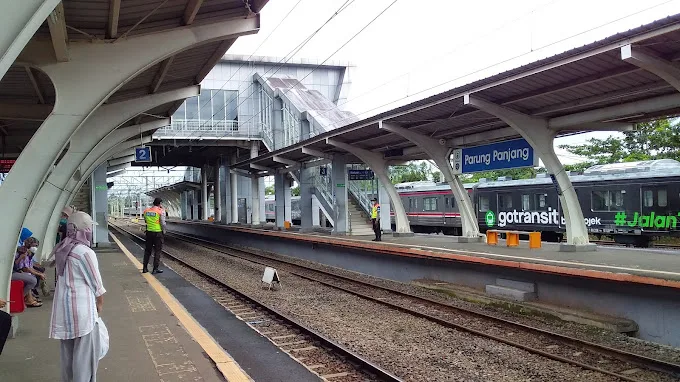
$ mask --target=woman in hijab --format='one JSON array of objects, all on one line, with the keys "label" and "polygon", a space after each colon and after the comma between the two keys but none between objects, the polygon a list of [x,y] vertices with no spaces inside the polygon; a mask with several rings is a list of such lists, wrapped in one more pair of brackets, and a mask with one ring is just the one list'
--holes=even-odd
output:
[{"label": "woman in hijab", "polygon": [[53,254],[58,276],[57,286],[54,294],[49,337],[61,340],[61,366],[62,382],[95,382],[101,348],[99,330],[97,322],[103,303],[104,289],[95,252],[90,248],[92,237],[92,228],[94,224],[89,214],[82,212],[75,212],[68,219],[66,237],[55,248]]}]

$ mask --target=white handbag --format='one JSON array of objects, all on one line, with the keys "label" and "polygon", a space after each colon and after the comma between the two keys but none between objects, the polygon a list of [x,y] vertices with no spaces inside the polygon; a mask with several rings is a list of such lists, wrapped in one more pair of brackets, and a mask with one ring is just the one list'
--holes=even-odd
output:
[{"label": "white handbag", "polygon": [[99,360],[103,359],[107,353],[109,349],[109,334],[107,328],[104,323],[100,316],[98,317],[96,322],[98,326],[99,335],[100,339],[100,347]]}]

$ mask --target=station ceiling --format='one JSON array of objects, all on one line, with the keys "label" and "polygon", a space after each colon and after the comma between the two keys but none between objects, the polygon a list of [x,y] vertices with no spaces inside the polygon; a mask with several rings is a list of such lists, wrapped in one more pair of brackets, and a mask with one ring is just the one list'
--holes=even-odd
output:
[{"label": "station ceiling", "polygon": [[[256,17],[269,0],[161,0],[157,1],[139,0],[63,0],[54,11],[64,17],[57,18],[63,21],[56,26],[49,17],[34,35],[32,41],[52,41],[56,58],[62,57],[70,42],[85,41],[99,41],[112,44],[117,39],[164,32],[190,25],[210,24],[239,18]],[[20,57],[0,81],[0,158],[16,158],[52,110],[55,100],[55,90],[49,78],[41,72],[21,63]],[[122,86],[105,103],[113,103],[159,92],[173,90],[199,84],[236,40],[228,39],[198,46],[179,53],[148,69]],[[152,121],[157,118],[171,116],[182,102],[173,102],[148,111],[128,122],[125,126]],[[66,35],[66,44],[59,42],[60,33]]]},{"label": "station ceiling", "polygon": [[[344,151],[326,143],[327,137],[364,149],[384,153],[386,158],[402,160],[425,159],[424,154],[411,142],[400,136],[379,128],[380,121],[390,122],[439,140],[445,140],[450,147],[466,147],[521,137],[519,133],[497,117],[464,104],[464,96],[468,94],[515,110],[522,113],[551,120],[576,116],[590,116],[594,123],[621,125],[680,115],[680,93],[669,82],[652,73],[622,59],[622,47],[632,44],[634,51],[643,50],[648,56],[666,63],[680,75],[680,15],[675,15],[539,61],[480,80],[338,128],[285,148],[237,163],[234,167],[247,171],[266,173],[262,168],[281,169],[290,165],[290,161],[305,162],[315,160],[317,156],[309,154],[309,149],[326,154],[344,153]],[[579,133],[583,131],[561,130],[559,135]],[[645,110],[637,112],[625,112],[648,105]],[[590,114],[602,112],[601,119]]]}]

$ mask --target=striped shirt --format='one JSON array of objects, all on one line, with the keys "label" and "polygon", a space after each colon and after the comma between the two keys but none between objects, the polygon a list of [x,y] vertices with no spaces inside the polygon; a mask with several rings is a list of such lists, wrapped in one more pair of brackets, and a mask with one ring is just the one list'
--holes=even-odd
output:
[{"label": "striped shirt", "polygon": [[56,339],[72,339],[84,336],[90,333],[93,329],[98,316],[95,297],[101,296],[106,292],[103,285],[95,252],[85,245],[78,245],[72,249],[66,262],[63,276],[58,277],[53,302],[49,337]]}]

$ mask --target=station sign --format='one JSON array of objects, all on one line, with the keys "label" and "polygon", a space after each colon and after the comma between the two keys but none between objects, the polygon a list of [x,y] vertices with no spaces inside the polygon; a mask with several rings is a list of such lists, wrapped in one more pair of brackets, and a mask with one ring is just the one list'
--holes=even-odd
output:
[{"label": "station sign", "polygon": [[373,180],[374,178],[374,172],[371,170],[363,170],[352,169],[348,170],[348,180],[352,181],[355,180]]},{"label": "station sign", "polygon": [[319,172],[320,176],[327,176],[327,171],[329,169],[325,166],[320,166],[319,168]]},{"label": "station sign", "polygon": [[507,141],[467,148],[453,150],[451,161],[454,174],[470,173],[495,170],[538,166],[538,158],[535,154],[533,147],[524,139],[516,139]]},{"label": "station sign", "polygon": [[135,162],[150,162],[152,161],[151,156],[151,148],[149,147],[137,147],[139,148],[135,148]]}]

